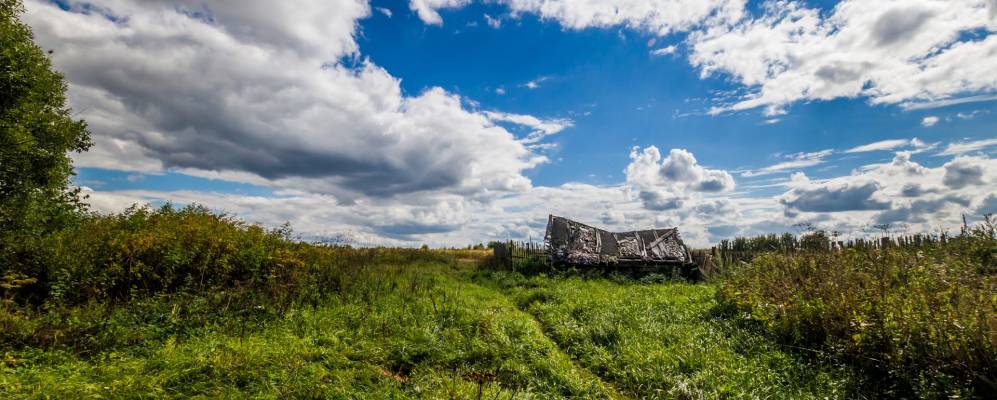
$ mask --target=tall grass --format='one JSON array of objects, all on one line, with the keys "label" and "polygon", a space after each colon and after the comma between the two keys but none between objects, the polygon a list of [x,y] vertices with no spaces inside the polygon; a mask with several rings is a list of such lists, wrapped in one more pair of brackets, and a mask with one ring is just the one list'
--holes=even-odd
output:
[{"label": "tall grass", "polygon": [[122,336],[107,335],[108,318],[119,310],[142,310],[151,316],[172,311],[158,309],[165,304],[181,304],[184,309],[196,310],[195,317],[182,324],[162,322],[177,329],[184,330],[210,322],[212,313],[238,309],[242,317],[278,316],[294,305],[314,305],[331,296],[346,293],[370,297],[384,289],[377,276],[384,272],[374,267],[378,265],[451,262],[454,256],[432,251],[380,248],[355,249],[343,246],[318,246],[291,240],[288,227],[269,231],[196,206],[178,209],[168,205],[158,209],[132,208],[122,214],[89,216],[78,223],[51,235],[20,243],[2,243],[16,255],[0,267],[0,344],[11,346],[69,347],[85,353],[97,353]]},{"label": "tall grass", "polygon": [[93,215],[70,227],[26,245],[4,242],[7,247],[20,247],[15,261],[1,267],[0,275],[12,283],[5,286],[4,300],[15,303],[52,306],[77,304],[91,300],[120,301],[163,293],[193,292],[199,293],[228,288],[249,288],[269,299],[283,296],[337,291],[357,280],[355,276],[371,265],[391,261],[440,260],[449,259],[449,255],[416,249],[380,248],[354,249],[347,246],[321,246],[293,241],[289,226],[267,230],[195,205],[178,209],[167,205],[157,209],[134,207],[120,214]]},{"label": "tall grass", "polygon": [[790,346],[856,366],[865,373],[868,388],[877,390],[881,395],[925,398],[981,396],[997,392],[997,245],[993,223],[985,224],[941,243],[916,247],[854,248],[832,251],[763,254],[730,275],[718,293],[722,305],[764,325]]},{"label": "tall grass", "polygon": [[500,289],[542,324],[545,332],[581,365],[630,398],[692,399],[739,398],[775,398],[798,399],[857,398],[848,370],[803,362],[785,349],[779,347],[763,332],[740,326],[739,321],[715,313],[714,286],[681,282],[647,283],[621,276],[606,277],[569,275],[552,277],[541,275],[526,277],[518,273],[497,271],[478,273],[477,281]]},{"label": "tall grass", "polygon": [[121,215],[93,216],[46,242],[19,247],[22,254],[32,255],[4,267],[4,303],[0,305],[0,398],[243,397],[284,398],[550,398],[554,397],[611,398],[617,395],[577,366],[545,336],[536,322],[497,292],[461,278],[483,254],[479,251],[331,247],[295,242],[286,228],[269,231],[196,207],[155,209],[135,208]]}]

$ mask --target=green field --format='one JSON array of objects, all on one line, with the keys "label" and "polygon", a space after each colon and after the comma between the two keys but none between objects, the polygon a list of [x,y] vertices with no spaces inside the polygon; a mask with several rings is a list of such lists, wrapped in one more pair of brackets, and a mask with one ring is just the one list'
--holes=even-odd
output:
[{"label": "green field", "polygon": [[724,397],[843,398],[851,387],[846,373],[823,369],[787,353],[763,335],[712,314],[715,286],[701,284],[620,282],[606,279],[527,277],[502,272],[478,271],[474,262],[452,260],[376,266],[369,282],[310,306],[290,308],[279,313],[257,308],[249,310],[218,310],[210,307],[211,300],[178,296],[162,297],[108,310],[99,308],[74,312],[76,319],[107,318],[105,323],[87,334],[104,343],[101,351],[85,355],[70,348],[14,348],[5,350],[0,386],[0,398],[146,397],[385,398],[395,397],[452,398],[710,398]]}]

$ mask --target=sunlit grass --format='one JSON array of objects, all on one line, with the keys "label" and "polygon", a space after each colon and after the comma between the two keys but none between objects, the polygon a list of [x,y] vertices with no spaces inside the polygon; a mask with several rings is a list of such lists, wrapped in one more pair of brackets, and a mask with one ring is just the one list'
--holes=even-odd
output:
[{"label": "sunlit grass", "polygon": [[583,366],[597,374],[625,395],[642,398],[852,398],[857,396],[847,370],[829,368],[807,362],[780,347],[769,337],[714,312],[715,286],[683,283],[645,284],[622,280],[536,277],[527,279],[514,274],[495,273],[480,275],[480,279],[501,288],[542,323],[547,334]]},{"label": "sunlit grass", "polygon": [[[201,321],[182,336],[160,329],[139,344],[116,344],[111,350],[83,357],[69,350],[25,348],[6,351],[0,383],[0,397],[9,398],[50,396],[54,398],[99,397],[227,397],[298,398],[335,397],[364,398],[414,397],[437,398],[477,398],[479,389],[483,398],[613,397],[613,393],[585,370],[577,368],[542,332],[539,324],[496,291],[460,279],[454,264],[422,264],[380,267],[384,280],[375,297],[358,291],[331,298],[316,307],[294,307],[278,318],[255,320],[220,314],[217,323]],[[138,323],[128,328],[151,328]],[[238,324],[250,324],[240,331]]]}]

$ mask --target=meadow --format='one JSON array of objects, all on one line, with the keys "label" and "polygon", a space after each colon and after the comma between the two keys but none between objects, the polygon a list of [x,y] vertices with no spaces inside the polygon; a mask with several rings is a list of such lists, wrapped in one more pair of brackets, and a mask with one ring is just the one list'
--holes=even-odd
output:
[{"label": "meadow", "polygon": [[983,397],[992,389],[995,309],[992,232],[977,231],[952,242],[950,250],[879,250],[878,259],[865,252],[766,254],[712,282],[675,281],[662,275],[626,276],[588,271],[544,271],[527,274],[490,267],[488,251],[373,248],[313,245],[296,241],[288,227],[266,230],[202,208],[166,206],[158,209],[136,208],[117,215],[91,215],[55,234],[6,246],[21,260],[4,273],[0,326],[0,397],[7,398],[500,398],[774,398]]},{"label": "meadow", "polygon": [[72,184],[72,154],[86,151],[93,145],[87,126],[67,104],[67,84],[19,16],[26,11],[19,0],[0,0],[0,200],[0,399],[145,398],[358,398],[506,399],[595,398],[699,399],[732,398],[819,399],[905,398],[993,398],[997,390],[997,233],[991,218],[954,236],[899,246],[832,248],[824,232],[733,240],[741,256],[723,259],[722,269],[708,281],[689,282],[663,275],[621,275],[601,270],[555,270],[533,263],[508,270],[482,249],[358,248],[307,243],[296,239],[290,226],[269,229],[197,206],[133,207],[116,214],[91,212],[81,189]]}]

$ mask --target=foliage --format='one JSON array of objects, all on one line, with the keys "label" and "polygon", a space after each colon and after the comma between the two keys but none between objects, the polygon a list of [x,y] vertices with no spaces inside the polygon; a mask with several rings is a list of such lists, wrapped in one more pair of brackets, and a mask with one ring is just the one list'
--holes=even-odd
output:
[{"label": "foliage", "polygon": [[65,97],[66,84],[61,74],[52,70],[50,61],[39,47],[33,43],[31,29],[16,18],[23,9],[18,0],[0,0],[0,108],[0,229],[7,231],[27,229],[38,232],[58,226],[61,208],[73,205],[77,194],[67,189],[72,167],[67,152],[84,151],[91,145],[84,121],[73,119]]},{"label": "foliage", "polygon": [[[52,70],[50,60],[33,41],[30,28],[17,19],[23,8],[18,0],[0,0],[0,275],[8,280],[18,279],[32,262],[30,255],[42,246],[39,239],[79,220],[81,216],[78,191],[68,187],[73,168],[67,152],[84,151],[91,145],[84,121],[73,119],[64,94],[66,85],[62,75]],[[12,292],[13,287],[5,287],[6,296]]]},{"label": "foliage", "polygon": [[867,387],[881,390],[881,395],[927,397],[980,395],[997,391],[997,290],[997,277],[994,273],[997,245],[993,225],[988,224],[966,231],[963,235],[930,245],[906,247],[891,245],[881,248],[859,247],[835,251],[764,254],[738,270],[724,284],[718,295],[722,304],[764,325],[789,345],[810,349],[859,367],[868,378]]},{"label": "foliage", "polygon": [[23,268],[10,272],[37,279],[37,283],[19,288],[11,298],[21,304],[53,306],[80,304],[91,300],[115,302],[162,293],[190,292],[199,293],[230,288],[254,291],[272,301],[287,303],[297,300],[297,296],[319,296],[348,287],[369,265],[390,260],[408,261],[446,259],[441,253],[406,249],[354,249],[343,246],[320,246],[291,241],[288,225],[269,231],[254,225],[247,225],[226,215],[215,214],[200,206],[194,205],[178,209],[168,204],[160,208],[133,207],[120,214],[93,215],[72,226],[41,239],[35,253],[21,255],[32,262],[21,262]]},{"label": "foliage", "polygon": [[[498,292],[460,279],[464,267],[452,260],[399,259],[369,265],[370,275],[360,275],[348,286],[313,305],[299,304],[280,311],[261,298],[228,306],[226,293],[210,292],[199,295],[163,294],[111,307],[94,303],[74,308],[60,320],[78,327],[77,333],[96,343],[81,347],[35,345],[5,351],[0,362],[0,397],[151,397],[384,398],[551,398],[555,397],[614,398],[612,390],[599,384],[587,371],[577,368],[542,332],[538,324]],[[22,317],[18,325],[41,324],[53,317],[51,313]],[[359,249],[338,249],[342,255],[350,251],[370,255]]]}]

